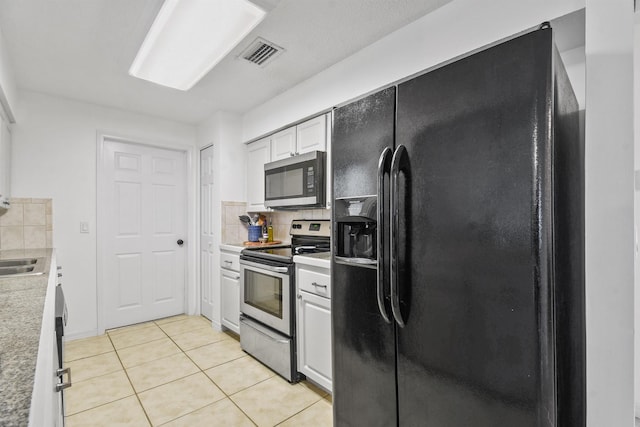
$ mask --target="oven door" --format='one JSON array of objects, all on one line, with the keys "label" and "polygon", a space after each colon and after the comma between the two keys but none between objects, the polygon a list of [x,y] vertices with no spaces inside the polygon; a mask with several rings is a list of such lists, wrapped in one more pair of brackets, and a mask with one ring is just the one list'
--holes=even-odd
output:
[{"label": "oven door", "polygon": [[242,313],[291,337],[291,280],[292,266],[275,266],[244,260],[240,260],[241,281],[240,292],[240,308]]}]

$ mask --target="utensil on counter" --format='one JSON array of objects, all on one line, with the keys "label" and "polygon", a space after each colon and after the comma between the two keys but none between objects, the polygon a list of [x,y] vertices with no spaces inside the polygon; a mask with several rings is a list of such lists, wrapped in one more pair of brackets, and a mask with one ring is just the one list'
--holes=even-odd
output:
[{"label": "utensil on counter", "polygon": [[250,217],[247,215],[240,215],[239,218],[241,222],[249,225],[253,225],[253,224]]}]

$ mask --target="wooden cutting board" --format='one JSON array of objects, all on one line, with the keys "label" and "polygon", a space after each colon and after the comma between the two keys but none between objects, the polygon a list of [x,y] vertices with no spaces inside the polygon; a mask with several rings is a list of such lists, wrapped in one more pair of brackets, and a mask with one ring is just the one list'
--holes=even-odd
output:
[{"label": "wooden cutting board", "polygon": [[242,243],[244,244],[242,245],[251,247],[262,246],[268,246],[282,244],[282,241],[273,241],[264,243],[258,242],[254,242],[246,241]]}]

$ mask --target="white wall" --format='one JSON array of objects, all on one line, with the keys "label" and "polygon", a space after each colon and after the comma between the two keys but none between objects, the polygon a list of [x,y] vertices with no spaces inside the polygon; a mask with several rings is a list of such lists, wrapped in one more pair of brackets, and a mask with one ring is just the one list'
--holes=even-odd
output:
[{"label": "white wall", "polygon": [[626,0],[587,0],[585,45],[586,61],[586,113],[585,117],[586,171],[586,257],[587,385],[588,396],[587,409],[589,426],[632,426],[634,417],[633,358],[634,353],[633,338],[634,271],[633,248],[633,167],[634,163],[633,140],[633,2]]},{"label": "white wall", "polygon": [[561,57],[569,78],[572,84],[580,110],[584,110],[586,101],[585,98],[585,50],[584,45],[561,53]]},{"label": "white wall", "polygon": [[[634,158],[635,180],[634,205],[635,240],[634,257],[635,266],[634,279],[634,306],[635,344],[634,348],[635,352],[635,371],[634,375],[635,381],[635,413],[636,417],[640,417],[640,260],[639,256],[640,218],[640,115],[637,113],[640,112],[640,73],[635,72],[634,77],[634,120]],[[635,13],[634,32],[634,70],[640,70],[640,13]]]},{"label": "white wall", "polygon": [[470,51],[538,25],[543,22],[569,13],[584,7],[584,0],[456,0],[404,27],[267,102],[243,115],[243,140],[247,141],[263,135],[273,130],[366,93]]},{"label": "white wall", "polygon": [[[221,201],[246,201],[245,183],[246,169],[246,148],[241,139],[242,135],[242,124],[240,115],[224,112],[218,112],[209,119],[199,125],[197,131],[197,143],[200,148],[213,144],[214,148],[214,163],[216,167],[214,174],[214,183],[215,193],[213,199],[214,230],[221,230]],[[219,245],[221,241],[221,234],[216,234],[214,238],[214,248],[213,282],[212,295],[218,296],[213,305],[213,324],[217,329],[221,329],[220,290],[219,263]]]},{"label": "white wall", "polygon": [[[586,80],[579,59],[568,69],[582,106],[586,106],[586,164],[587,170],[586,207],[587,227],[586,231],[587,355],[587,398],[588,426],[633,426],[633,261],[632,254],[633,217],[632,178],[633,174],[631,25],[633,2],[626,0],[483,0],[457,0],[401,29],[243,115],[243,140],[248,141],[294,121],[358,96],[482,46],[587,6],[586,48],[585,52],[587,75]],[[581,56],[580,52],[568,52],[572,61]],[[581,94],[580,79],[586,83],[585,93]]]},{"label": "white wall", "polygon": [[[156,141],[161,145],[186,146],[195,147],[196,130],[193,126],[128,112],[25,91],[20,93],[20,100],[17,110],[19,120],[13,127],[12,185],[14,197],[53,198],[54,241],[59,264],[63,266],[64,273],[63,282],[70,314],[67,332],[70,338],[95,335],[97,331],[96,288],[96,143],[98,131],[145,141]],[[90,234],[79,234],[79,221],[89,221]]]}]

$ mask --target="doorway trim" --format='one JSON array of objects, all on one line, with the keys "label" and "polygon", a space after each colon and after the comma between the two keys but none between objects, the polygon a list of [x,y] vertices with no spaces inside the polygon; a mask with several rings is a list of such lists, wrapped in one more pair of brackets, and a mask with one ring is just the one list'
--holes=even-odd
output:
[{"label": "doorway trim", "polygon": [[97,335],[105,334],[105,326],[104,311],[102,306],[104,297],[103,292],[104,287],[103,278],[104,269],[103,262],[105,237],[104,233],[105,227],[104,207],[106,203],[104,199],[105,195],[103,189],[105,184],[104,169],[103,165],[105,142],[111,141],[133,145],[177,151],[185,153],[186,161],[186,180],[187,194],[186,225],[187,245],[185,267],[184,311],[188,314],[200,314],[199,302],[200,294],[197,284],[196,246],[199,242],[196,227],[197,201],[195,196],[196,172],[194,165],[195,147],[165,140],[123,135],[117,132],[98,130],[96,137],[96,265],[96,293]]},{"label": "doorway trim", "polygon": [[[213,143],[208,143],[197,148],[197,172],[197,182],[196,186],[197,190],[197,229],[196,227],[197,235],[197,271],[196,269],[198,308],[200,314],[204,316],[202,312],[202,283],[203,279],[202,274],[201,245],[202,247],[202,205],[203,203],[201,191],[201,180],[202,166],[201,161],[202,151],[210,148],[214,149],[213,155],[214,165],[216,164],[215,149]],[[214,264],[211,265],[211,277],[215,284],[216,279],[215,275],[218,269],[215,268],[215,260],[219,259],[219,255],[216,251],[217,246],[214,242]],[[212,326],[218,330],[221,330],[221,325],[214,315],[212,315]],[[213,212],[213,197],[210,201],[212,212],[212,216],[215,216]]]}]

